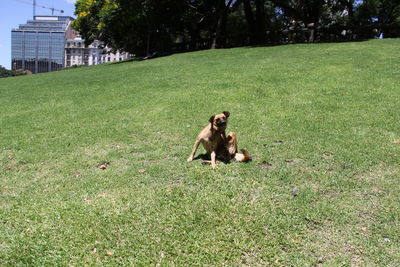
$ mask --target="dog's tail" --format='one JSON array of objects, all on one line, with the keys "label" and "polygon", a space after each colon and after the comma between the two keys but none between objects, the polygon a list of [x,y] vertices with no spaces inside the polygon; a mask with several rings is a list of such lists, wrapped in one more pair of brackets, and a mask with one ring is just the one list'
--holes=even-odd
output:
[{"label": "dog's tail", "polygon": [[236,153],[234,157],[236,161],[241,162],[248,162],[252,160],[252,158],[250,154],[244,149],[239,150],[243,153]]}]

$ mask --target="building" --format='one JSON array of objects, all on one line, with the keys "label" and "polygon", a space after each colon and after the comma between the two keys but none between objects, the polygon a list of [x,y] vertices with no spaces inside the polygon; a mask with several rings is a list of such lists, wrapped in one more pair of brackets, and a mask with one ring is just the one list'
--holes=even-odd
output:
[{"label": "building", "polygon": [[65,49],[65,67],[70,67],[76,65],[95,65],[104,63],[124,60],[129,58],[132,56],[126,52],[122,52],[118,51],[114,52],[108,47],[104,47],[103,43],[99,41],[95,41],[91,44],[85,47],[85,40],[78,35],[73,38],[67,39]]},{"label": "building", "polygon": [[90,46],[85,46],[85,41],[80,37],[78,32],[72,29],[71,25],[73,18],[69,16],[34,16],[34,20],[28,20],[26,24],[21,24],[18,29],[13,29],[11,33],[11,48],[12,69],[15,70],[21,69],[30,71],[35,74],[38,73],[48,72],[76,65],[95,65],[103,63],[123,60],[131,57],[130,53],[122,52],[113,52],[109,47],[104,47],[103,43],[99,41],[94,41]]},{"label": "building", "polygon": [[65,63],[65,51],[64,51],[66,39],[74,36],[74,32],[71,27],[72,17],[68,16],[34,16],[34,20],[28,20],[26,24],[21,24],[18,29],[13,29],[11,33],[11,48],[12,69],[15,70],[20,69],[29,70],[33,73],[39,73],[52,71],[62,69]]}]

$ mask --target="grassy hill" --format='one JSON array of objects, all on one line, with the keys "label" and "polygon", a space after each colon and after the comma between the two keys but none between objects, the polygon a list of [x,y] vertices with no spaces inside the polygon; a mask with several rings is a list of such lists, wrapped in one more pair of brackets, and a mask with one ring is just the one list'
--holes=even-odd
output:
[{"label": "grassy hill", "polygon": [[[400,266],[400,89],[400,40],[373,40],[367,42],[228,49],[180,54],[147,61],[110,64],[0,80],[0,262],[5,265],[100,265],[171,266],[268,266],[346,265],[361,266]],[[238,132],[239,148],[246,148],[255,159],[249,164],[218,164],[217,169],[201,165],[200,161],[186,162],[197,134],[211,116],[225,110],[232,112],[228,131]],[[98,165],[109,161],[108,167],[102,171]]]}]

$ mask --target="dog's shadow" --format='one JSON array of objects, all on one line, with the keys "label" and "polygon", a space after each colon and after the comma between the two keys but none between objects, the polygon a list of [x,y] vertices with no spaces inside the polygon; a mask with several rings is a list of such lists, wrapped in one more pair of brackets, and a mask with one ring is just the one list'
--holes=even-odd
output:
[{"label": "dog's shadow", "polygon": [[[205,161],[210,161],[211,159],[210,155],[206,153],[205,154],[201,154],[194,158],[193,160],[200,160],[198,159]],[[224,163],[224,164],[228,164],[232,161],[228,160],[217,159],[218,161]],[[207,164],[207,162],[203,162],[203,164]]]}]

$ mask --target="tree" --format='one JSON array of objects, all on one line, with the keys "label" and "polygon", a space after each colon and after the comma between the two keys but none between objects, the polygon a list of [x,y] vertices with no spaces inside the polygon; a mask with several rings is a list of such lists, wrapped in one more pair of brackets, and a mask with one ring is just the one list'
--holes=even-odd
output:
[{"label": "tree", "polygon": [[265,0],[242,0],[244,10],[246,19],[248,26],[248,32],[251,45],[258,44],[262,44],[266,42],[266,28],[265,5]]},{"label": "tree", "polygon": [[8,70],[2,66],[0,64],[0,78],[10,77],[15,76],[26,75],[27,73],[26,71],[22,70]]},{"label": "tree", "polygon": [[362,23],[372,23],[376,22],[382,24],[387,24],[396,22],[400,22],[400,0],[364,0],[359,6],[357,12],[358,20]]},{"label": "tree", "polygon": [[285,16],[291,20],[296,22],[298,21],[304,23],[310,30],[310,34],[308,40],[310,42],[314,42],[323,12],[324,8],[325,0],[272,0],[273,3],[282,10]]},{"label": "tree", "polygon": [[75,5],[77,18],[74,22],[73,27],[78,30],[88,43],[92,42],[95,39],[101,40],[107,45],[115,49],[119,49],[133,53],[140,54],[145,54],[153,50],[164,51],[171,42],[170,36],[178,30],[182,31],[182,14],[185,7],[185,0],[133,0],[129,1],[117,0],[78,0]]},{"label": "tree", "polygon": [[[102,41],[109,47],[126,51],[138,55],[143,55],[155,52],[161,53],[189,49],[194,50],[206,48],[220,48],[241,45],[250,45],[264,44],[268,42],[276,43],[289,41],[298,42],[313,42],[321,40],[327,41],[339,39],[370,38],[380,31],[387,33],[391,36],[399,35],[400,9],[400,0],[365,0],[361,2],[354,0],[77,0],[75,13],[77,17],[73,25],[89,44],[96,39]],[[339,37],[350,31],[354,33],[350,38]]]}]

